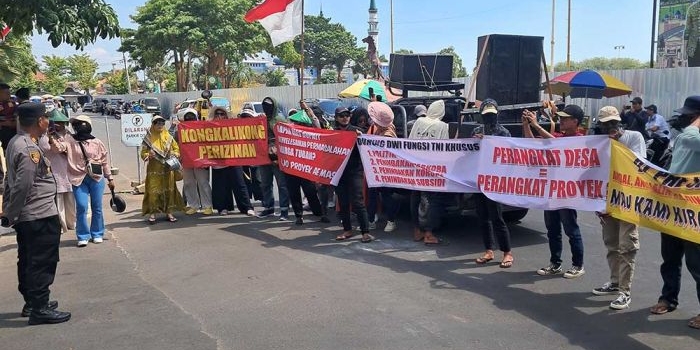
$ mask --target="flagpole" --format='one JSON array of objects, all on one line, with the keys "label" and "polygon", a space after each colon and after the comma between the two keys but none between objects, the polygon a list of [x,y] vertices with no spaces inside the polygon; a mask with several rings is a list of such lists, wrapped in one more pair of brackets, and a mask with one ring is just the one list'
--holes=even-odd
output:
[{"label": "flagpole", "polygon": [[301,100],[305,99],[304,98],[304,74],[305,70],[304,55],[305,50],[304,49],[305,24],[304,13],[304,0],[301,0],[302,16],[301,22],[302,28],[300,42],[301,55],[300,84],[300,90]]}]

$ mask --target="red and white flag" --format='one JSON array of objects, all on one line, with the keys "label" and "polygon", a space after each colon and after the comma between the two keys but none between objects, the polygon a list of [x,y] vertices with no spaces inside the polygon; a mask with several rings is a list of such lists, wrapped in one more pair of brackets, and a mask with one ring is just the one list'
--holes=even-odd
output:
[{"label": "red and white flag", "polygon": [[11,29],[11,28],[4,23],[2,23],[2,24],[0,27],[0,40],[4,40],[6,36],[10,33]]},{"label": "red and white flag", "polygon": [[245,20],[249,22],[259,21],[269,34],[274,47],[282,43],[293,40],[296,36],[302,33],[302,4],[303,0],[266,0],[246,13]]}]

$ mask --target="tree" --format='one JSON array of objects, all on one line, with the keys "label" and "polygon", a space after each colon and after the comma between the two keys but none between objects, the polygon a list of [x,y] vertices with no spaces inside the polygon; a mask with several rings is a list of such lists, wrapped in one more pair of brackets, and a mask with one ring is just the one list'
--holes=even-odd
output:
[{"label": "tree", "polygon": [[81,88],[87,91],[94,87],[97,81],[96,76],[96,72],[99,64],[87,54],[77,54],[67,58],[67,66],[70,71],[70,79],[78,82]]},{"label": "tree", "polygon": [[67,59],[59,56],[51,55],[51,56],[42,56],[43,63],[46,68],[43,71],[46,78],[43,85],[44,91],[53,94],[60,94],[64,92],[69,77],[68,63]]},{"label": "tree", "polygon": [[265,81],[266,86],[272,87],[279,86],[285,86],[289,85],[289,81],[285,74],[283,70],[277,69],[272,69],[264,73],[265,78],[266,82]]},{"label": "tree", "polygon": [[4,43],[0,44],[0,80],[9,84],[14,87],[26,87],[32,89],[36,89],[36,82],[34,78],[34,74],[38,69],[38,65],[32,53],[30,43],[28,37],[11,34]]},{"label": "tree", "polygon": [[[305,64],[309,66],[314,67],[316,71],[320,72],[326,67],[332,65],[336,68],[336,81],[340,81],[340,73],[347,61],[355,56],[357,51],[362,49],[358,48],[357,43],[357,39],[350,33],[340,23],[331,23],[329,18],[321,16],[305,16],[305,35],[304,40]],[[301,52],[300,40],[298,37],[294,42],[297,51]]]},{"label": "tree", "polygon": [[[120,70],[108,75],[106,78],[105,84],[107,84],[110,86],[109,93],[112,94],[127,94],[129,91],[129,86],[126,81],[125,70]],[[129,78],[129,82],[132,88],[137,87],[137,82],[134,77],[130,76]]]},{"label": "tree", "polygon": [[570,69],[567,69],[565,62],[560,62],[555,65],[554,70],[559,72],[583,70],[583,69],[604,70],[614,70],[637,69],[643,69],[649,66],[649,62],[642,62],[636,59],[630,58],[615,58],[596,57],[578,61],[574,61],[570,62]]},{"label": "tree", "polygon": [[315,82],[315,84],[329,84],[336,83],[337,81],[336,73],[333,71],[329,70],[325,70]]},{"label": "tree", "polygon": [[36,0],[32,1],[0,1],[0,21],[5,23],[12,28],[14,34],[20,36],[31,35],[35,29],[39,34],[47,33],[51,44],[56,47],[63,43],[73,46],[77,49],[82,49],[88,44],[93,42],[99,37],[103,39],[117,37],[119,33],[118,18],[112,7],[103,0]]},{"label": "tree", "polygon": [[269,52],[280,59],[282,64],[287,68],[294,68],[297,73],[297,84],[300,85],[302,84],[301,79],[301,56],[294,46],[293,42],[286,42],[276,47],[270,48]]},{"label": "tree", "polygon": [[453,77],[455,78],[462,77],[466,77],[467,75],[466,69],[463,65],[462,59],[456,52],[453,46],[448,47],[438,51],[438,54],[445,55],[453,55]]}]

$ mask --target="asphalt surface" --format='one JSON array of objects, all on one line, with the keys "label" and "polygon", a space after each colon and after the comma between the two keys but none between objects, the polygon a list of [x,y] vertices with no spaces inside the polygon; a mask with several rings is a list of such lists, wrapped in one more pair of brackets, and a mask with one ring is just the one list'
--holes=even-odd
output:
[{"label": "asphalt surface", "polygon": [[[648,308],[655,303],[662,283],[658,271],[660,261],[658,233],[642,230],[630,310],[612,311],[607,306],[614,297],[597,297],[589,292],[607,280],[608,270],[597,217],[582,212],[579,219],[585,243],[586,275],[574,280],[537,276],[534,270],[547,264],[549,255],[541,211],[532,211],[517,225],[511,226],[515,265],[510,269],[499,269],[498,258],[482,268],[473,262],[483,250],[475,216],[450,220],[440,233],[449,245],[434,247],[412,242],[410,224],[403,220],[395,233],[373,232],[378,240],[362,245],[358,237],[347,242],[334,242],[339,225],[315,223],[310,215],[304,226],[241,215],[202,217],[181,215],[178,223],[169,223],[162,219],[154,226],[147,225],[140,213],[141,196],[125,194],[129,206],[124,214],[107,213],[109,234],[105,243],[78,249],[73,233],[62,236],[61,260],[51,296],[74,315],[70,322],[57,325],[30,326],[18,315],[23,302],[16,289],[16,246],[14,235],[0,236],[0,349],[469,349],[697,349],[700,331],[686,327],[687,320],[700,312],[692,279],[684,269],[680,309],[662,316],[649,315]],[[113,162],[120,168],[117,189],[128,191],[128,183],[136,178],[136,152],[119,144],[117,121],[107,119],[111,133]],[[104,139],[104,118],[94,119],[96,135]],[[572,259],[566,243],[563,257],[566,264]]]}]

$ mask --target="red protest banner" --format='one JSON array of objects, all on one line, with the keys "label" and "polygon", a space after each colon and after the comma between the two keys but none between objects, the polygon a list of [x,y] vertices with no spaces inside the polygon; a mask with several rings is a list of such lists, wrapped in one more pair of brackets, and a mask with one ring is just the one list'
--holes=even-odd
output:
[{"label": "red protest banner", "polygon": [[249,166],[269,164],[267,137],[267,124],[265,118],[236,118],[216,120],[183,122],[178,125],[179,141],[182,162],[185,167],[235,166]]},{"label": "red protest banner", "polygon": [[283,172],[326,185],[336,185],[340,179],[356,142],[357,136],[356,132],[319,129],[278,122],[275,126],[276,144],[280,168]]}]

